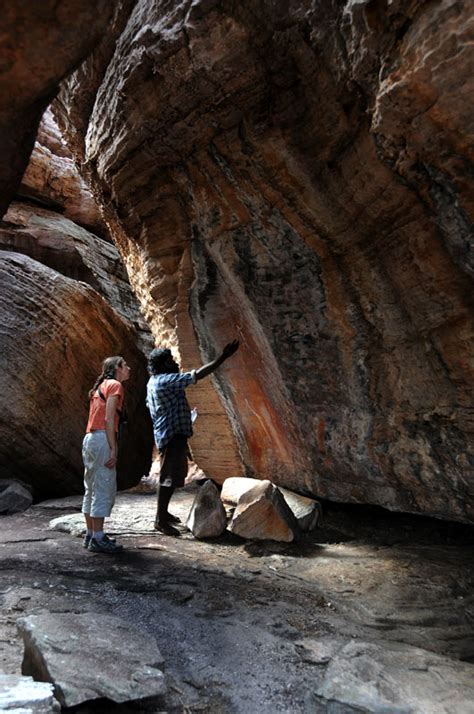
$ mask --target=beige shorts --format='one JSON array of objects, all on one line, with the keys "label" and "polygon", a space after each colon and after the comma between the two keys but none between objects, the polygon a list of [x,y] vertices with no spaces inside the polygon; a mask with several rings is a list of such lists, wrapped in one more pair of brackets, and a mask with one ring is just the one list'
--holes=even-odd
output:
[{"label": "beige shorts", "polygon": [[116,468],[108,468],[104,465],[110,455],[110,449],[105,431],[95,431],[86,434],[83,441],[82,454],[85,468],[84,475],[84,481],[85,493],[83,501],[82,512],[94,518],[109,517],[114,504],[117,488]]}]

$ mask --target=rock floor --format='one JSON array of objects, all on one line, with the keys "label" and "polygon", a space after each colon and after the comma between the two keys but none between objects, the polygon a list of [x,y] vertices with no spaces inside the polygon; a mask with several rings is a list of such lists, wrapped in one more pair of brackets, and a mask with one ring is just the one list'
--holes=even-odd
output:
[{"label": "rock floor", "polygon": [[[326,505],[323,525],[297,544],[246,542],[230,533],[215,541],[197,541],[183,527],[180,539],[158,535],[152,529],[155,506],[154,496],[126,493],[119,495],[107,532],[116,534],[127,550],[115,557],[90,553],[81,547],[82,521],[79,498],[40,503],[21,515],[3,516],[0,537],[0,671],[20,674],[23,648],[16,626],[17,617],[41,613],[113,613],[155,637],[164,657],[168,694],[165,701],[119,705],[102,701],[73,708],[76,712],[137,711],[233,713],[308,712],[443,712],[455,714],[474,712],[474,597],[473,530],[466,526],[384,512],[380,509]],[[185,489],[173,500],[174,512],[185,521],[194,493]],[[88,653],[84,651],[84,666],[88,666]]]}]

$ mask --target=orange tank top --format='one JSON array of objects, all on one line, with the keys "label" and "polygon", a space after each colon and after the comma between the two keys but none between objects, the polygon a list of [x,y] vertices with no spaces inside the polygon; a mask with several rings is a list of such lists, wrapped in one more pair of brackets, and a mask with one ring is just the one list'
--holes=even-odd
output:
[{"label": "orange tank top", "polygon": [[124,397],[124,391],[121,383],[114,379],[106,379],[99,385],[105,401],[101,398],[97,389],[90,400],[89,416],[86,431],[88,433],[97,430],[105,430],[106,402],[109,397],[114,396],[118,396],[117,405],[117,409],[114,420],[115,432],[118,432],[119,420],[119,415],[118,411],[122,410]]}]

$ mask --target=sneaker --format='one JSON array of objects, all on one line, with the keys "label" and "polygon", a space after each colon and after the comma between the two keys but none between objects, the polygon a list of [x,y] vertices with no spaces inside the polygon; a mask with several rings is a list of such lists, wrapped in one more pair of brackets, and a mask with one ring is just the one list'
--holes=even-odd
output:
[{"label": "sneaker", "polygon": [[174,537],[180,536],[180,531],[172,526],[169,522],[162,523],[158,521],[155,521],[154,525],[154,529],[166,535],[171,536],[176,536]]},{"label": "sneaker", "polygon": [[99,541],[92,537],[89,544],[88,549],[91,552],[97,552],[111,554],[115,554],[123,550],[123,546],[117,544],[110,539],[105,535],[100,541]]},{"label": "sneaker", "polygon": [[[85,549],[88,549],[90,542],[92,538],[92,535],[85,534],[83,541],[83,544],[82,544]],[[111,538],[106,534],[103,536],[108,540],[113,543],[117,543],[115,538]]]}]

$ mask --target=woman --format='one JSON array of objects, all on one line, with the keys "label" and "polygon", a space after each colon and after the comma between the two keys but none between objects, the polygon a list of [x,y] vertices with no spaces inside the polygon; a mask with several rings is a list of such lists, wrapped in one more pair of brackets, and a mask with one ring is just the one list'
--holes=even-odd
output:
[{"label": "woman", "polygon": [[109,517],[114,503],[117,487],[116,483],[117,437],[120,414],[123,408],[124,394],[122,383],[129,378],[130,368],[121,356],[114,356],[105,359],[102,365],[102,372],[89,393],[90,404],[89,415],[82,452],[85,469],[84,476],[85,493],[82,510],[85,517],[87,529],[83,545],[91,551],[112,554],[119,552],[124,548],[104,533],[104,517]]}]

